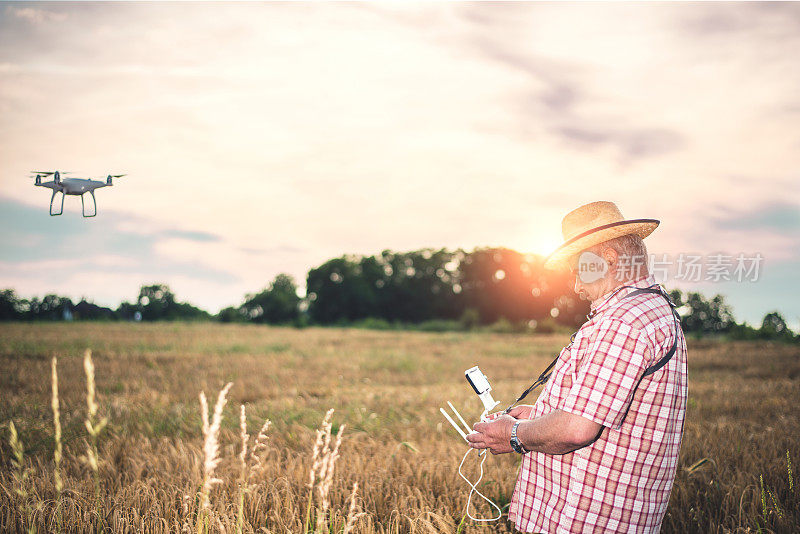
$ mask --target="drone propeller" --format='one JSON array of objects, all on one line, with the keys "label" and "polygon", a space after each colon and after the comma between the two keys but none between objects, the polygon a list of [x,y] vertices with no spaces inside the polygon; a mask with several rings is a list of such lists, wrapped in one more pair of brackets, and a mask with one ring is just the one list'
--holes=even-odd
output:
[{"label": "drone propeller", "polygon": [[111,176],[113,178],[117,178],[122,177],[127,175],[125,174],[119,174],[115,175],[108,175]]},{"label": "drone propeller", "polygon": [[29,171],[33,174],[44,176],[47,176],[55,174],[55,172],[45,171]]}]

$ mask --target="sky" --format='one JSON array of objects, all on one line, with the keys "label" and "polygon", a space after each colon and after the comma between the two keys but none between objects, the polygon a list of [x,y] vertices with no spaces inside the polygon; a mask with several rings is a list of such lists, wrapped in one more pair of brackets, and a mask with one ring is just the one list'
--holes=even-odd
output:
[{"label": "sky", "polygon": [[[778,310],[795,329],[800,325],[797,273],[800,261],[800,5],[789,3],[560,4],[548,3],[14,3],[0,3],[0,263],[0,286],[13,288],[23,297],[55,293],[114,307],[122,300],[134,300],[141,284],[167,283],[178,298],[214,312],[264,288],[280,272],[290,273],[302,284],[308,270],[335,256],[421,248],[505,246],[527,253],[547,254],[561,242],[560,219],[574,207],[596,200],[614,200],[627,218],[658,218],[662,224],[646,241],[650,252],[676,265],[680,256],[761,258],[757,275],[741,281],[666,279],[665,286],[725,295],[737,319],[758,325],[765,313]],[[34,187],[28,171],[60,169],[86,176],[128,173],[97,193],[98,217],[82,219],[79,197],[67,197],[62,217],[48,216],[50,190]]]}]

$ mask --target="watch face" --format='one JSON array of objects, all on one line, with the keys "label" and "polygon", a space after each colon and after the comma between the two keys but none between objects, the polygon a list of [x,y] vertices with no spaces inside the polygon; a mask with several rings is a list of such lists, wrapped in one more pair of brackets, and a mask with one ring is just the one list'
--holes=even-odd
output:
[{"label": "watch face", "polygon": [[510,443],[514,451],[518,453],[522,454],[527,451],[525,451],[517,437],[517,429],[521,421],[516,422],[512,427]]}]

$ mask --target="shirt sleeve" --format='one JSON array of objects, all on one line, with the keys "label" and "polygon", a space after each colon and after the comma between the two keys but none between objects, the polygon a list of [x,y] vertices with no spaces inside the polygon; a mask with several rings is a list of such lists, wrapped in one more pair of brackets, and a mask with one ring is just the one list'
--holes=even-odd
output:
[{"label": "shirt sleeve", "polygon": [[574,377],[573,382],[562,409],[570,413],[584,417],[606,427],[616,427],[621,425],[633,398],[634,389],[643,374],[650,359],[650,349],[639,330],[630,326],[618,318],[611,317],[601,321],[588,340],[588,345],[583,354],[577,356],[580,360],[580,367]]}]

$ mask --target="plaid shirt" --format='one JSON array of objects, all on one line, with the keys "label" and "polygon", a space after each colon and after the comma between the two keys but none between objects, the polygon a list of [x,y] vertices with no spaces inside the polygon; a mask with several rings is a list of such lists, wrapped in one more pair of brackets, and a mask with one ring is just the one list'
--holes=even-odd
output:
[{"label": "plaid shirt", "polygon": [[[651,294],[622,298],[633,289],[624,289],[591,303],[594,314],[578,331],[572,343],[563,349],[552,374],[532,410],[531,419],[558,409],[590,419],[604,427],[598,440],[569,454],[555,455],[533,452],[524,455],[509,511],[509,518],[520,531],[530,532],[658,532],[666,510],[676,470],[683,429],[687,394],[687,350],[682,330],[676,352],[666,365],[643,380],[634,392],[635,385],[645,371],[668,352],[676,336],[674,317],[664,298]],[[647,287],[656,283],[651,276],[626,285]]]}]

